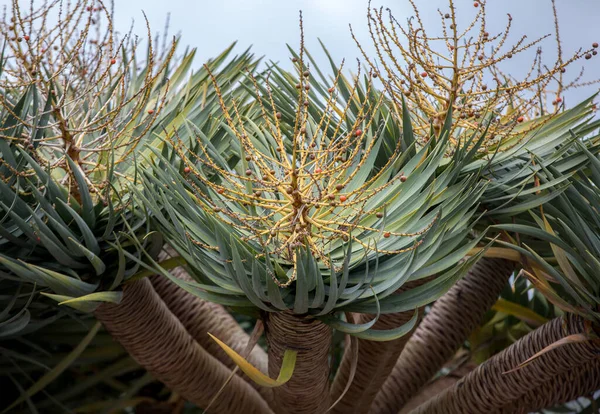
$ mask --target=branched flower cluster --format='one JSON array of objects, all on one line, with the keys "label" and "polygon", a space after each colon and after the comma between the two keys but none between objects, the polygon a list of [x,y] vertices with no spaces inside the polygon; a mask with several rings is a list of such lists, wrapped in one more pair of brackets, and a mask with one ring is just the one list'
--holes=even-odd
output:
[{"label": "branched flower cluster", "polygon": [[[311,106],[317,107],[319,103],[311,93],[309,65],[305,63],[303,35],[299,55],[292,59],[298,72],[296,113],[284,114],[277,109],[268,74],[262,84],[249,72],[263,122],[257,126],[244,119],[239,103],[233,97],[228,105],[213,76],[213,80],[227,126],[241,149],[241,161],[237,170],[229,169],[199,136],[196,141],[199,151],[191,151],[182,140],[171,140],[172,144],[183,161],[185,174],[199,205],[211,216],[237,231],[241,239],[257,246],[257,257],[269,256],[291,264],[294,269],[292,276],[282,282],[273,277],[278,286],[287,287],[295,280],[298,248],[305,247],[326,267],[340,268],[327,256],[334,246],[346,243],[358,243],[367,251],[376,251],[381,254],[395,254],[414,249],[421,243],[417,238],[431,228],[433,222],[418,232],[404,233],[390,231],[385,229],[385,203],[370,203],[380,192],[408,178],[401,173],[390,178],[390,170],[400,151],[399,143],[386,165],[365,179],[357,176],[366,172],[363,167],[373,152],[378,132],[373,118],[382,103],[383,94],[372,100],[371,73],[364,94],[358,94],[360,67],[348,94],[362,97],[339,104],[336,86],[329,88],[328,97],[318,118],[311,115]],[[376,247],[379,238],[415,237],[414,243],[405,249],[386,250]],[[350,104],[359,106],[355,118],[348,123]],[[205,248],[218,250],[217,246],[207,246],[188,235],[191,241]],[[333,84],[338,86],[341,68]],[[300,30],[302,34],[302,21],[300,17]]]},{"label": "branched flower cluster", "polygon": [[[117,180],[129,178],[118,169],[121,163],[129,159],[140,139],[147,134],[163,106],[166,92],[153,97],[153,86],[164,73],[174,52],[174,44],[157,62],[149,27],[146,61],[141,65],[136,54],[139,42],[128,34],[120,39],[115,34],[110,11],[101,0],[83,0],[73,3],[54,0],[35,10],[32,2],[28,13],[24,13],[17,0],[13,0],[10,17],[0,22],[0,32],[5,38],[7,51],[0,86],[5,94],[0,100],[0,105],[18,121],[20,132],[16,137],[11,125],[0,129],[0,137],[27,150],[38,163],[48,170],[69,189],[75,199],[80,198],[72,168],[78,168],[84,175],[91,192],[98,194],[109,185],[107,178],[110,172]],[[10,98],[10,93],[30,92],[32,110],[25,110],[18,114],[14,111],[15,103]],[[72,160],[73,164],[68,163],[67,156]],[[24,173],[34,175],[33,170]]]},{"label": "branched flower cluster", "polygon": [[[549,113],[554,113],[560,109],[564,90],[578,85],[580,76],[568,85],[563,84],[563,75],[569,65],[581,58],[589,59],[596,54],[597,43],[587,50],[581,49],[568,58],[563,57],[558,30],[558,20],[554,7],[558,57],[552,66],[543,64],[540,43],[549,35],[530,41],[523,35],[514,45],[508,42],[512,21],[510,13],[504,32],[490,33],[486,27],[486,1],[476,1],[473,5],[478,12],[467,27],[459,27],[454,0],[449,0],[448,11],[437,10],[441,20],[441,36],[428,35],[414,0],[409,0],[415,13],[403,26],[388,9],[369,7],[368,18],[370,36],[375,47],[377,60],[369,58],[357,38],[353,36],[365,59],[376,75],[386,75],[392,97],[397,101],[403,96],[414,114],[415,129],[422,143],[430,139],[432,129],[437,135],[441,130],[450,107],[453,116],[449,139],[457,146],[462,132],[487,131],[486,141],[480,149],[481,153],[493,151],[501,144],[505,148],[514,145],[533,128],[539,126],[539,122],[521,124],[539,116],[552,82],[558,83]],[[501,71],[501,63],[534,47],[538,48],[530,68],[521,80]]]}]

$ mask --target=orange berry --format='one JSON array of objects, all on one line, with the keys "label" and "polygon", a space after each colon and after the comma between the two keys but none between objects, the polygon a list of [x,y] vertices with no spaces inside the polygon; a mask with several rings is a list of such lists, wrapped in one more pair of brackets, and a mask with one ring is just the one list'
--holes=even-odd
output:
[{"label": "orange berry", "polygon": [[339,196],[340,202],[345,202],[347,199],[347,197],[343,195],[342,195],[340,197]]},{"label": "orange berry", "polygon": [[355,136],[359,137],[358,136],[362,135],[362,130],[359,129],[355,131]]},{"label": "orange berry", "polygon": [[561,97],[557,97],[556,100],[557,104],[558,103],[562,102],[562,98]]},{"label": "orange berry", "polygon": [[384,238],[389,238],[391,236],[390,232],[385,232],[383,235]]},{"label": "orange berry", "polygon": [[154,110],[152,109],[150,109],[146,112],[151,115],[154,113]]},{"label": "orange berry", "polygon": [[422,72],[421,75],[421,77],[425,78],[429,75],[425,72]]},{"label": "orange berry", "polygon": [[473,5],[473,6],[477,8],[478,6],[479,8],[479,3],[478,2],[474,2]]},{"label": "orange berry", "polygon": [[222,194],[224,193],[224,189],[223,188],[219,188],[218,190],[217,188],[217,192],[218,194]]},{"label": "orange berry", "polygon": [[316,168],[314,171],[315,174],[320,174],[322,171],[322,169],[320,168]]},{"label": "orange berry", "polygon": [[184,169],[184,173],[186,173],[186,174],[191,172],[191,168],[186,166]]},{"label": "orange berry", "polygon": [[29,41],[30,39],[30,37],[26,35],[23,37],[25,41]]},{"label": "orange berry", "polygon": [[116,64],[116,58],[115,60],[114,58],[110,60],[110,64],[112,65]]},{"label": "orange berry", "polygon": [[517,118],[517,122],[522,123],[524,121],[524,117],[522,116],[521,116]]}]

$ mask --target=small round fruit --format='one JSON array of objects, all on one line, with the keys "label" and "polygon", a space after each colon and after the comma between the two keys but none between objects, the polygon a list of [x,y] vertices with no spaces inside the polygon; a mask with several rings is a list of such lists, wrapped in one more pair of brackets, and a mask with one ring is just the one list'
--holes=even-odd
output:
[{"label": "small round fruit", "polygon": [[345,202],[347,199],[347,197],[343,195],[342,194],[339,198],[340,202]]},{"label": "small round fruit", "polygon": [[390,232],[385,232],[383,235],[384,238],[389,238],[391,236]]},{"label": "small round fruit", "polygon": [[275,116],[276,116],[277,119],[281,119],[282,118],[282,114],[279,112],[277,112]]},{"label": "small round fruit", "polygon": [[383,213],[379,212],[377,212],[376,215],[377,218],[383,218]]},{"label": "small round fruit", "polygon": [[592,58],[592,55],[589,53],[588,52],[585,56],[585,59],[588,60]]},{"label": "small round fruit", "polygon": [[474,2],[473,5],[475,8],[479,7],[479,3],[478,2]]},{"label": "small round fruit", "polygon": [[341,184],[337,184],[339,185],[335,185],[337,186],[335,187],[337,191],[340,191],[345,187]]},{"label": "small round fruit", "polygon": [[517,122],[522,123],[524,121],[524,117],[522,116],[521,116],[517,118]]},{"label": "small round fruit", "polygon": [[330,93],[333,93],[335,89],[332,87],[328,89],[329,94]]},{"label": "small round fruit", "polygon": [[596,42],[595,41],[592,45],[593,48],[598,48],[599,46],[600,45]]},{"label": "small round fruit", "polygon": [[320,168],[316,168],[314,171],[315,174],[319,174],[322,173],[322,169]]},{"label": "small round fruit", "polygon": [[248,177],[249,176],[252,175],[252,171],[249,169],[247,169],[245,173]]},{"label": "small round fruit", "polygon": [[116,64],[116,58],[115,60],[114,58],[110,60],[110,64],[112,65]]},{"label": "small round fruit", "polygon": [[355,136],[357,136],[357,137],[361,135],[362,135],[362,133],[363,131],[359,129],[355,131]]},{"label": "small round fruit", "polygon": [[191,168],[187,166],[185,167],[184,168],[184,173],[186,173],[186,174],[191,172]]},{"label": "small round fruit", "polygon": [[217,188],[217,192],[218,194],[222,194],[224,193],[224,189],[223,188],[219,188],[218,190]]},{"label": "small round fruit", "polygon": [[292,62],[296,63],[298,60],[296,57],[293,57],[292,60]]},{"label": "small round fruit", "polygon": [[406,182],[407,181],[407,177],[405,175],[401,175],[400,177],[400,181],[402,182]]},{"label": "small round fruit", "polygon": [[421,77],[425,78],[429,75],[425,72],[422,72],[421,75]]},{"label": "small round fruit", "polygon": [[154,114],[154,110],[152,109],[150,109],[146,112],[150,115]]},{"label": "small round fruit", "polygon": [[30,39],[31,38],[27,35],[26,35],[22,38],[26,41],[29,41]]}]

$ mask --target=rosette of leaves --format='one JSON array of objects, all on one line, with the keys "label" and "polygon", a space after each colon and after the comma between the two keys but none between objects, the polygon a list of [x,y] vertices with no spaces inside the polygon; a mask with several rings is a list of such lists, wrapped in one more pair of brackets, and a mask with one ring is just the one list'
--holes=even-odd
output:
[{"label": "rosette of leaves", "polygon": [[[338,70],[332,84],[327,85],[298,63],[299,77],[272,65],[269,75],[252,79],[256,99],[251,110],[235,100],[223,95],[221,103],[226,119],[212,121],[229,135],[238,163],[225,160],[211,145],[210,125],[188,125],[198,140],[189,147],[173,136],[168,153],[155,151],[156,163],[144,172],[145,191],[138,194],[164,235],[189,266],[197,280],[191,284],[173,279],[180,286],[204,299],[229,306],[276,312],[290,310],[298,314],[326,315],[346,310],[376,313],[413,309],[437,298],[467,265],[453,267],[475,244],[467,238],[482,185],[475,183],[475,175],[457,180],[457,173],[468,157],[460,151],[441,169],[446,140],[442,138],[416,149],[408,120],[403,133],[393,124],[383,96],[373,88],[369,75],[349,81]],[[438,275],[422,294],[391,295],[406,282],[434,275]],[[395,143],[384,162],[380,156],[383,145]],[[344,321],[327,320],[348,331]]]}]

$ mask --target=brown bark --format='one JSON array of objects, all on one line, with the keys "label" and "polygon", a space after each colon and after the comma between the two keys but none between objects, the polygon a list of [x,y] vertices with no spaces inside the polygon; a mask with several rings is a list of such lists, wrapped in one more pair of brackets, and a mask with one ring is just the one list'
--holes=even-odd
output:
[{"label": "brown bark", "polygon": [[374,400],[371,412],[379,414],[395,414],[429,381],[456,352],[472,332],[481,322],[485,314],[495,302],[514,270],[514,263],[509,260],[481,258],[470,270],[467,275],[455,285],[433,305],[431,310],[419,325],[406,344],[392,371]]},{"label": "brown bark", "polygon": [[[332,410],[333,414],[367,413],[375,396],[393,368],[406,343],[410,337],[410,333],[393,341],[379,342],[358,339],[358,361],[354,378],[348,391],[339,403]],[[344,354],[332,386],[331,397],[333,401],[337,400],[345,388],[349,378],[351,369],[351,354],[346,350]],[[400,313],[381,315],[372,329],[383,330],[396,328],[408,322],[414,315],[414,310]],[[414,288],[430,280],[430,278],[407,283],[396,292],[400,292]],[[373,319],[375,315],[362,314],[358,315],[359,323],[365,323]]]},{"label": "brown bark", "polygon": [[600,388],[600,360],[596,359],[579,367],[557,376],[544,383],[512,403],[502,408],[501,413],[506,414],[525,414],[539,411],[545,408],[549,408],[572,401],[582,396],[588,396],[592,393]]},{"label": "brown bark", "polygon": [[265,329],[268,343],[269,373],[272,378],[277,377],[281,368],[284,352],[289,349],[298,351],[294,372],[291,379],[285,384],[274,389],[274,396],[278,414],[321,414],[326,412],[330,405],[329,394],[329,356],[332,340],[332,333],[331,328],[319,321],[309,317],[295,315],[290,312],[265,313]]},{"label": "brown bark", "polygon": [[407,414],[413,409],[417,407],[453,385],[478,366],[473,363],[467,363],[453,370],[449,373],[429,383],[420,390],[419,393],[407,402],[398,414]]},{"label": "brown bark", "polygon": [[[220,305],[204,301],[182,289],[163,276],[155,275],[150,278],[154,288],[169,309],[179,320],[189,333],[203,349],[232,370],[236,366],[233,361],[208,334],[208,331],[224,342],[237,352],[243,355],[249,340],[249,337],[230,314]],[[267,356],[262,348],[256,345],[246,360],[264,373],[267,373]],[[272,390],[258,385],[249,379],[239,370],[239,375],[252,385],[271,406],[273,401]],[[183,268],[176,268],[170,272],[183,280],[192,280]]]},{"label": "brown bark", "polygon": [[[149,280],[145,279],[125,285],[123,299],[119,305],[111,304],[103,304],[94,313],[115,339],[119,341],[134,359],[154,376],[172,390],[188,400],[203,408],[207,406],[219,389],[227,380],[231,371],[198,345],[180,322],[170,311],[154,290]],[[212,405],[211,412],[227,414],[238,412],[263,414],[272,412],[261,396],[247,383],[239,377],[235,376]]]},{"label": "brown bark", "polygon": [[570,370],[585,366],[599,355],[600,348],[592,342],[574,343],[568,344],[545,353],[529,364],[513,372],[508,372],[543,349],[567,336],[587,332],[584,319],[575,315],[566,316],[552,320],[519,340],[481,365],[451,388],[446,390],[436,397],[411,412],[415,414],[419,413],[436,414],[477,414],[498,411],[504,406],[517,400],[557,375],[563,375]]}]

